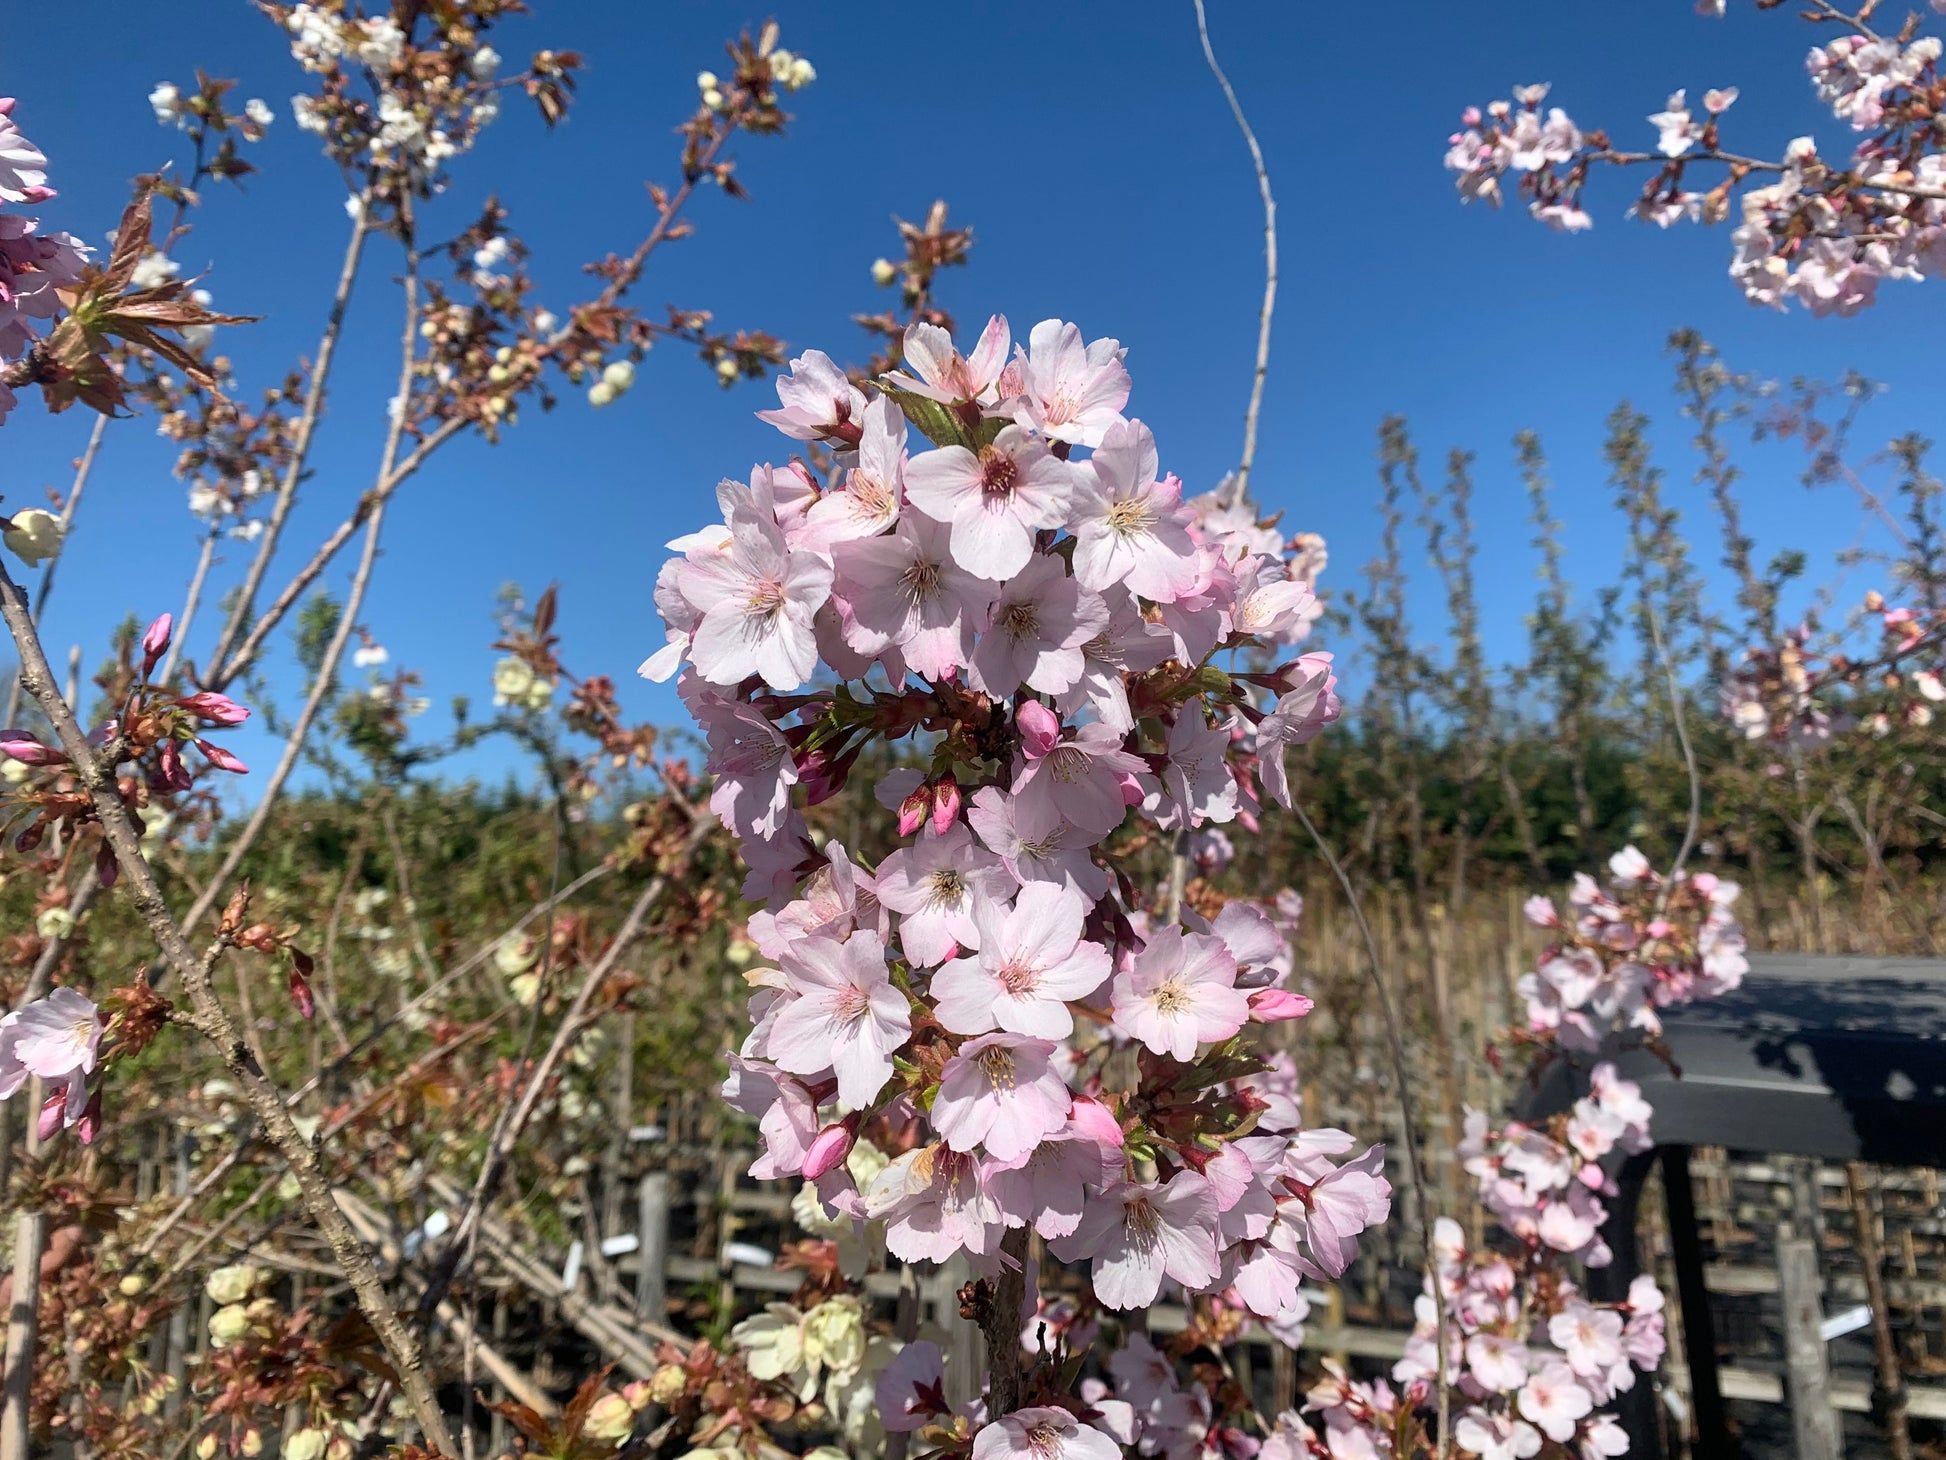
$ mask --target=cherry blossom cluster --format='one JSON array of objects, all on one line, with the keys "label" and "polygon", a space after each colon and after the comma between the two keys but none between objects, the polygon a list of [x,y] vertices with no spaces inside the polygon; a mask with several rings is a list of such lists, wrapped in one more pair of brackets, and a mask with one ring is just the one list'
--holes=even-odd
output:
[{"label": "cherry blossom cluster", "polygon": [[[1763,160],[1726,149],[1722,118],[1737,99],[1737,87],[1709,90],[1695,107],[1682,89],[1646,119],[1657,135],[1652,151],[1626,151],[1601,130],[1584,131],[1559,106],[1542,111],[1547,85],[1517,87],[1512,99],[1467,109],[1445,155],[1463,198],[1500,203],[1507,179],[1535,217],[1564,232],[1593,226],[1582,200],[1585,183],[1595,165],[1636,165],[1654,169],[1629,213],[1665,228],[1684,220],[1715,224],[1735,218],[1730,274],[1751,302],[1781,309],[1791,299],[1820,315],[1850,315],[1873,302],[1881,280],[1917,280],[1946,273],[1946,142],[1935,123],[1946,93],[1938,67],[1942,41],[1916,35],[1916,17],[1896,36],[1878,34],[1865,21],[1870,4],[1855,18],[1828,6],[1806,13],[1812,20],[1840,22],[1851,32],[1810,50],[1805,66],[1817,99],[1859,136],[1846,160],[1827,160],[1809,135],[1792,140],[1778,159]],[[1705,163],[1721,177],[1705,188],[1692,175]],[[1758,175],[1766,181],[1735,192]]]},{"label": "cherry blossom cluster", "polygon": [[[1658,1367],[1666,1349],[1662,1295],[1648,1274],[1635,1279],[1622,1303],[1600,1304],[1589,1301],[1566,1274],[1548,1269],[1545,1283],[1536,1280],[1546,1264],[1514,1260],[1494,1252],[1468,1253],[1458,1222],[1442,1218],[1435,1237],[1439,1294],[1447,1315],[1447,1378],[1454,1392],[1453,1436],[1461,1452],[1489,1458],[1538,1455],[1545,1439],[1586,1460],[1628,1453],[1627,1436],[1613,1416],[1601,1409]],[[1393,1376],[1405,1389],[1408,1402],[1423,1407],[1438,1366],[1430,1316],[1432,1297],[1421,1297],[1421,1322]]]},{"label": "cherry blossom cluster", "polygon": [[1946,700],[1946,610],[1891,605],[1875,592],[1867,595],[1863,613],[1879,629],[1879,641],[1872,651],[1857,655],[1819,646],[1816,625],[1809,621],[1785,630],[1776,646],[1751,646],[1721,688],[1720,707],[1738,733],[1748,741],[1800,752],[1817,748],[1838,736],[1861,730],[1875,737],[1887,736],[1899,725],[1923,730],[1934,722],[1934,706]]},{"label": "cherry blossom cluster", "polygon": [[[1292,651],[1321,612],[1308,577],[1323,555],[1215,496],[1185,502],[1146,425],[1123,414],[1131,388],[1120,345],[1049,319],[1018,350],[996,316],[969,355],[925,322],[905,336],[904,367],[865,390],[817,351],[796,358],[766,419],[831,462],[825,478],[801,459],[718,487],[721,522],[675,541],[655,591],[668,642],[642,670],[670,677],[708,738],[712,811],[737,837],[758,912],[748,937],[770,966],[748,971],[754,1027],[731,1061],[725,1097],[760,1126],[756,1176],[814,1181],[826,1218],[869,1224],[898,1259],[940,1262],[960,1254],[988,1277],[1018,1263],[1030,1225],[1059,1260],[1088,1267],[1094,1299],[1113,1309],[1147,1308],[1169,1282],[1190,1293],[1224,1293],[1260,1319],[1296,1321],[1301,1278],[1342,1274],[1362,1232],[1390,1209],[1380,1147],[1355,1156],[1346,1133],[1302,1129],[1294,1099],[1260,1093],[1245,1028],[1302,1016],[1310,1002],[1285,988],[1293,954],[1265,908],[1234,901],[1211,917],[1145,900],[1114,850],[1235,822],[1254,827],[1264,794],[1289,804],[1285,755],[1339,715],[1329,654]],[[844,791],[866,747],[904,741],[908,763],[874,787],[903,840],[873,868],[834,839],[816,840],[806,810]],[[866,1137],[891,1156],[865,1183],[847,1161]],[[1135,1073],[1110,1082],[1106,1067],[1119,1049]]]},{"label": "cherry blossom cluster", "polygon": [[[1621,1303],[1596,1303],[1585,1296],[1569,1264],[1601,1268],[1615,1257],[1601,1236],[1615,1155],[1649,1150],[1652,1109],[1637,1086],[1604,1059],[1588,1073],[1588,1092],[1567,1111],[1538,1123],[1511,1121],[1493,1129],[1483,1112],[1469,1111],[1459,1153],[1500,1233],[1492,1246],[1469,1252],[1461,1224],[1443,1216],[1434,1225],[1432,1260],[1406,1353],[1392,1371],[1393,1385],[1355,1381],[1335,1370],[1308,1395],[1304,1414],[1283,1414],[1263,1453],[1280,1456],[1404,1457],[1443,1452],[1429,1428],[1443,1374],[1458,1452],[1498,1460],[1540,1455],[1548,1444],[1587,1460],[1627,1453],[1627,1435],[1604,1407],[1658,1367],[1666,1347],[1662,1298],[1651,1276],[1637,1277]],[[1519,987],[1528,1004],[1527,1027],[1514,1031],[1514,1042],[1570,1059],[1601,1048],[1607,1035],[1652,1041],[1661,1030],[1655,1010],[1735,989],[1746,969],[1742,937],[1729,911],[1738,889],[1707,874],[1664,878],[1632,846],[1611,857],[1606,888],[1584,874],[1573,880],[1566,919],[1548,897],[1529,899],[1527,917],[1557,935]]]},{"label": "cherry blossom cluster", "polygon": [[22,132],[13,117],[15,98],[0,97],[0,282],[0,424],[16,404],[11,367],[25,356],[40,334],[35,321],[52,321],[62,308],[58,291],[80,280],[93,251],[80,240],[64,232],[41,232],[40,220],[12,210],[22,205],[35,205],[55,196],[55,190],[47,186],[47,158]]},{"label": "cherry blossom cluster", "polygon": [[[192,747],[207,767],[227,773],[247,774],[247,767],[233,753],[203,738],[200,730],[240,726],[251,711],[214,690],[181,694],[150,682],[150,677],[167,654],[172,640],[172,615],[164,614],[150,625],[139,640],[140,667],[124,677],[129,681],[117,714],[90,732],[89,744],[104,769],[132,765],[136,773],[118,776],[117,788],[124,803],[139,820],[155,806],[196,788],[197,778],[184,750]],[[99,825],[88,790],[79,783],[67,753],[26,728],[0,730],[0,758],[28,772],[18,778],[11,775],[3,806],[16,851],[24,853],[39,845],[53,829],[70,835]],[[97,843],[96,870],[104,886],[114,886],[120,866],[106,841]]]},{"label": "cherry blossom cluster", "polygon": [[1564,919],[1549,897],[1529,898],[1525,913],[1531,922],[1556,934],[1533,973],[1522,976],[1517,989],[1527,1003],[1527,1027],[1517,1035],[1525,1043],[1553,1046],[1574,1053],[1594,1053],[1612,1029],[1650,1040],[1661,1035],[1659,1010],[1735,990],[1748,969],[1743,932],[1732,911],[1740,887],[1709,873],[1685,874],[1671,882],[1657,873],[1639,850],[1630,846],[1610,859],[1606,888],[1586,874],[1576,874],[1568,895],[1569,913]]},{"label": "cherry blossom cluster", "polygon": [[439,191],[444,185],[443,165],[473,146],[482,130],[500,114],[502,89],[517,84],[533,98],[550,124],[564,114],[579,59],[571,53],[540,52],[527,74],[509,81],[498,77],[502,59],[484,34],[506,7],[490,3],[466,3],[413,12],[404,26],[389,7],[374,15],[358,15],[355,6],[311,3],[267,4],[263,7],[289,31],[292,56],[319,80],[319,91],[292,98],[298,128],[323,138],[328,154],[356,176],[370,175],[373,195],[387,200]]}]

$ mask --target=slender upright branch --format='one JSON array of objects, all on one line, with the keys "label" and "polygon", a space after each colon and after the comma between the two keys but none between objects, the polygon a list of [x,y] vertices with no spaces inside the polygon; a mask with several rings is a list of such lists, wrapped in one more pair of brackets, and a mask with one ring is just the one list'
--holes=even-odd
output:
[{"label": "slender upright branch", "polygon": [[1378,946],[1355,889],[1343,864],[1303,807],[1293,797],[1292,810],[1331,869],[1344,894],[1367,953],[1369,974],[1386,1032],[1389,1052],[1398,1091],[1410,1179],[1414,1192],[1417,1221],[1426,1270],[1432,1282],[1435,1318],[1435,1355],[1439,1435],[1438,1452],[1442,1459],[1452,1453],[1450,1385],[1448,1381],[1446,1320],[1434,1257],[1432,1204],[1419,1144],[1417,1111],[1397,1013],[1386,982]]},{"label": "slender upright branch", "polygon": [[[60,537],[63,548],[72,530],[80,501],[102,443],[109,417],[96,415],[84,451],[77,461],[75,475],[60,513]],[[32,612],[36,625],[40,622],[50,595],[59,561],[58,554],[45,565],[35,593]],[[4,723],[11,726],[17,722],[21,690],[20,682],[16,678],[10,685]]]},{"label": "slender upright branch", "polygon": [[[315,720],[335,687],[336,671],[350,642],[376,562],[386,507],[382,499],[369,512],[361,558],[334,633],[316,671],[312,685],[274,769],[243,830],[228,848],[223,863],[185,918],[185,926],[193,930],[211,910],[261,834],[301,754]],[[405,303],[398,392],[402,397],[409,391],[415,364],[419,313],[417,280],[418,256],[416,247],[408,242],[404,289]],[[403,437],[405,414],[394,413],[383,448],[378,478],[382,482],[393,478]]]},{"label": "slender upright branch", "polygon": [[257,550],[207,664],[213,670],[221,667],[251,614],[280,538],[309,458],[310,449],[323,408],[328,377],[343,326],[367,235],[371,232],[369,188],[360,198],[327,321],[311,370],[291,454]]},{"label": "slender upright branch", "polygon": [[184,645],[190,634],[212,563],[219,534],[213,526],[205,535],[198,559],[185,595],[184,605],[175,622],[170,647],[159,671],[156,682],[167,685],[172,681],[181,658]]},{"label": "slender upright branch", "polygon": [[1239,503],[1247,499],[1249,480],[1255,457],[1260,414],[1267,370],[1278,281],[1278,263],[1275,201],[1260,145],[1233,89],[1214,52],[1209,35],[1204,0],[1193,0],[1203,54],[1223,93],[1251,154],[1264,212],[1266,272],[1251,393],[1245,419],[1244,445],[1238,468],[1233,500]]},{"label": "slender upright branch", "polygon": [[81,786],[87,792],[132,902],[180,981],[191,1010],[180,1018],[204,1037],[219,1054],[279,1154],[290,1164],[304,1203],[399,1376],[399,1384],[429,1442],[449,1456],[458,1453],[427,1378],[419,1345],[392,1310],[389,1296],[370,1255],[336,1205],[317,1149],[300,1134],[285,1104],[255,1062],[214,988],[213,969],[228,943],[220,937],[203,956],[195,953],[172,914],[141,848],[142,831],[123,802],[113,767],[102,764],[57,685],[20,587],[0,563],[0,608],[20,654],[22,681],[51,724]]}]

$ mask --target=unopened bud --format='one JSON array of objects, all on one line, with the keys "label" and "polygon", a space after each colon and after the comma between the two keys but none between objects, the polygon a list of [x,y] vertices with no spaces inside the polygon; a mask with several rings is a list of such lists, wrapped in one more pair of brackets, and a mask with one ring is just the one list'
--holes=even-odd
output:
[{"label": "unopened bud", "polygon": [[871,264],[871,276],[874,283],[882,288],[893,283],[897,276],[897,268],[887,259],[880,257]]},{"label": "unopened bud", "polygon": [[935,834],[944,837],[958,819],[962,804],[960,789],[955,778],[948,772],[933,784],[932,823]]},{"label": "unopened bud", "polygon": [[853,1115],[826,1127],[812,1140],[804,1159],[802,1173],[806,1180],[814,1180],[840,1165],[849,1153],[856,1137],[857,1117]]},{"label": "unopened bud", "polygon": [[67,763],[68,757],[59,749],[44,745],[25,730],[7,730],[0,739],[0,753],[21,764],[31,766],[43,766]]},{"label": "unopened bud", "polygon": [[583,1426],[582,1432],[589,1437],[618,1445],[628,1438],[634,1427],[635,1412],[621,1395],[610,1392],[602,1395],[593,1405]]},{"label": "unopened bud", "polygon": [[1302,1017],[1310,1012],[1315,1005],[1310,998],[1284,989],[1264,988],[1249,995],[1249,1021],[1255,1023],[1270,1023]]},{"label": "unopened bud", "polygon": [[665,1407],[671,1406],[683,1396],[687,1386],[687,1375],[680,1365],[664,1364],[656,1369],[649,1380],[649,1395],[652,1401]]},{"label": "unopened bud", "polygon": [[210,1316],[208,1327],[211,1340],[218,1347],[228,1346],[241,1340],[248,1335],[251,1325],[250,1318],[243,1304],[232,1304],[220,1308]]},{"label": "unopened bud", "polygon": [[165,612],[149,625],[142,638],[142,648],[144,653],[143,676],[147,676],[168,650],[172,636],[173,619],[171,614]]}]

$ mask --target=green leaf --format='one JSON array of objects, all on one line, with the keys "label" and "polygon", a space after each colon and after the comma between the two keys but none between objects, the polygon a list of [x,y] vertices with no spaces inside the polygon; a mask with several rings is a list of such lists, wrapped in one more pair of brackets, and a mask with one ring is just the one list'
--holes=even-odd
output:
[{"label": "green leaf", "polygon": [[882,385],[878,388],[898,405],[908,421],[938,447],[956,445],[973,449],[980,443],[968,431],[960,416],[945,404],[896,387]]}]

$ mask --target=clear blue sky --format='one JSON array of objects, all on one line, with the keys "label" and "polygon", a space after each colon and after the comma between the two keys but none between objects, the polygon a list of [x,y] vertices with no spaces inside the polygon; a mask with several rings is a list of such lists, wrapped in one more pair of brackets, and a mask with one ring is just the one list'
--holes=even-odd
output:
[{"label": "clear blue sky", "polygon": [[[1523,426],[1545,433],[1581,583],[1609,582],[1621,553],[1598,452],[1603,415],[1623,396],[1651,411],[1677,496],[1695,499],[1662,345],[1673,327],[1698,327],[1740,368],[1791,376],[1861,368],[1894,387],[1872,435],[1937,421],[1940,287],[1889,285],[1877,310],[1850,322],[1752,310],[1726,280],[1727,230],[1659,232],[1625,220],[1626,180],[1596,194],[1593,234],[1561,239],[1517,214],[1459,207],[1439,157],[1460,108],[1543,78],[1576,119],[1643,146],[1669,90],[1739,84],[1730,137],[1768,156],[1805,130],[1839,151],[1845,129],[1815,108],[1799,64],[1815,33],[1786,10],[1706,22],[1683,0],[1592,6],[1545,0],[1404,0],[1386,7],[1210,0],[1215,41],[1260,134],[1282,207],[1283,288],[1256,481],[1259,497],[1331,540],[1331,583],[1346,585],[1375,548],[1373,432],[1382,414],[1405,413],[1430,460],[1454,445],[1477,451],[1490,644],[1516,649],[1534,580],[1508,439]],[[664,251],[637,296],[650,309],[677,302],[850,359],[864,354],[849,313],[881,306],[866,267],[892,248],[891,214],[918,219],[939,195],[978,232],[974,260],[943,292],[967,327],[1005,311],[1017,332],[1054,313],[1128,345],[1136,413],[1155,426],[1166,466],[1201,490],[1235,460],[1261,286],[1261,220],[1247,156],[1198,50],[1189,0],[933,5],[780,2],[784,44],[812,58],[820,79],[793,101],[794,135],[738,145],[750,202],[704,197],[695,238]],[[634,665],[660,642],[650,594],[665,539],[709,518],[713,482],[789,449],[750,413],[773,402],[762,384],[722,393],[691,356],[660,350],[621,405],[595,413],[576,400],[516,428],[499,448],[463,441],[399,497],[364,620],[435,697],[486,697],[496,588],[562,583],[562,628],[574,666],[615,676],[633,710],[672,722],[674,697],[633,680]],[[226,309],[267,318],[225,338],[252,393],[314,342],[346,227],[336,173],[289,118],[300,77],[278,31],[240,0],[175,0],[163,10],[77,5],[16,7],[0,40],[0,91],[19,95],[18,121],[51,158],[49,223],[98,237],[111,226],[130,174],[159,166],[180,140],[154,124],[145,94],[164,78],[189,87],[197,64],[272,102],[278,117],[244,195],[214,187],[180,255]],[[440,206],[455,225],[496,189],[534,252],[545,299],[567,301],[582,262],[631,245],[646,225],[642,180],[672,177],[672,126],[692,104],[694,73],[721,63],[720,39],[767,11],[709,0],[534,0],[536,13],[495,33],[510,62],[545,44],[589,57],[573,119],[553,134],[512,103]],[[47,629],[52,649],[81,642],[91,665],[113,621],[178,606],[198,538],[149,421],[115,426],[60,574]],[[289,537],[293,557],[307,550],[371,474],[394,367],[395,305],[382,248],[359,293],[312,484]],[[1807,498],[1786,455],[1746,485],[1761,546],[1844,547],[1856,538],[1857,510],[1838,496]],[[22,409],[5,429],[4,495],[16,509],[65,481],[89,421]]]}]

